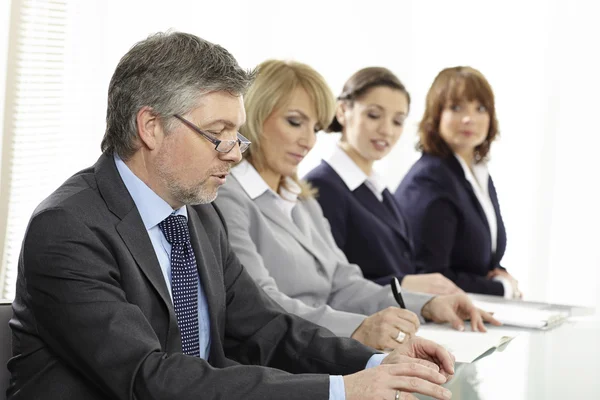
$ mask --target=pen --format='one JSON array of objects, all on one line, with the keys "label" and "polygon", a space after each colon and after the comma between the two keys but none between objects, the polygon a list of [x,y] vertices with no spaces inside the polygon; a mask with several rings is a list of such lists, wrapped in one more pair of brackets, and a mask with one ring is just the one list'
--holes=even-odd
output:
[{"label": "pen", "polygon": [[395,277],[391,279],[391,287],[394,298],[402,309],[406,309],[406,307],[403,299],[401,293],[401,288],[399,280]]}]

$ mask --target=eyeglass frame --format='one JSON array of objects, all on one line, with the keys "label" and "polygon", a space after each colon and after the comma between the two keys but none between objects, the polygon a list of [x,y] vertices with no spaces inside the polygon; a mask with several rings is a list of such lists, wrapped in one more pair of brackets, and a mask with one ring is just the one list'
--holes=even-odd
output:
[{"label": "eyeglass frame", "polygon": [[[189,128],[203,137],[215,145],[215,150],[220,153],[225,154],[229,153],[234,148],[236,143],[238,144],[240,149],[240,153],[244,153],[248,149],[251,144],[249,140],[238,132],[237,133],[237,140],[221,140],[214,137],[210,134],[204,131],[199,128],[194,124],[186,119],[177,114],[172,115],[176,118]],[[221,143],[232,145],[228,150],[224,151],[218,149]]]}]

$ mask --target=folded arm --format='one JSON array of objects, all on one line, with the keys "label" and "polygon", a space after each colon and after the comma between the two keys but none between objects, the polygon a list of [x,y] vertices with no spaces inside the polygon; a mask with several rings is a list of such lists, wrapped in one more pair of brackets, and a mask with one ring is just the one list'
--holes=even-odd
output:
[{"label": "folded arm", "polygon": [[451,267],[450,262],[457,232],[457,212],[451,202],[445,199],[438,199],[429,204],[422,217],[418,229],[414,229],[418,269],[427,273],[439,272],[445,276],[466,292],[494,294],[503,295],[503,288],[501,283],[477,274],[457,271]]}]

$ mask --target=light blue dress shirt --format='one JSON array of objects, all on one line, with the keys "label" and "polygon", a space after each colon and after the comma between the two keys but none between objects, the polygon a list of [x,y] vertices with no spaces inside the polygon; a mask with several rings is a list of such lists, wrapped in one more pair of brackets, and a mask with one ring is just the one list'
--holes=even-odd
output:
[{"label": "light blue dress shirt", "polygon": [[[167,241],[158,224],[171,214],[182,215],[187,219],[187,210],[185,206],[175,210],[135,175],[119,157],[115,156],[115,163],[118,171],[138,210],[153,246],[172,301],[171,274],[171,244]],[[200,357],[207,360],[210,350],[210,319],[206,299],[200,282],[198,282],[198,308]]]},{"label": "light blue dress shirt", "polygon": [[[329,400],[345,400],[345,391],[344,384],[342,376],[330,376],[330,381]],[[368,361],[365,369],[374,367],[379,366],[387,354],[374,354]]]},{"label": "light blue dress shirt", "polygon": [[[172,301],[171,276],[171,246],[157,225],[171,214],[187,216],[187,210],[185,206],[174,211],[171,206],[153,191],[133,173],[119,157],[114,156],[117,169],[139,212],[155,251]],[[201,358],[207,359],[210,347],[210,320],[207,302],[199,281],[198,300],[200,353]],[[345,400],[345,390],[342,376],[330,376],[329,400]],[[379,365],[387,354],[374,354],[368,361],[366,368],[370,368]]]}]

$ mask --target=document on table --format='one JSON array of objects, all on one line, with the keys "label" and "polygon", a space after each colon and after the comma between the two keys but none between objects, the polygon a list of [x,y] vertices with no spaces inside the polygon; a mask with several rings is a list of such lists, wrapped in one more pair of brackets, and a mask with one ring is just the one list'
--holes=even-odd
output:
[{"label": "document on table", "polygon": [[474,301],[475,306],[489,312],[493,313],[494,317],[505,325],[510,326],[514,326],[523,328],[540,329],[549,329],[565,321],[570,315],[564,311],[537,308],[523,304],[514,303],[506,304],[478,301]]},{"label": "document on table", "polygon": [[491,331],[485,333],[468,331],[460,332],[447,327],[442,327],[422,325],[416,335],[431,340],[443,346],[456,357],[456,362],[465,363],[470,363],[476,360],[483,355],[496,349],[512,340],[516,336],[509,336],[505,334]]}]

